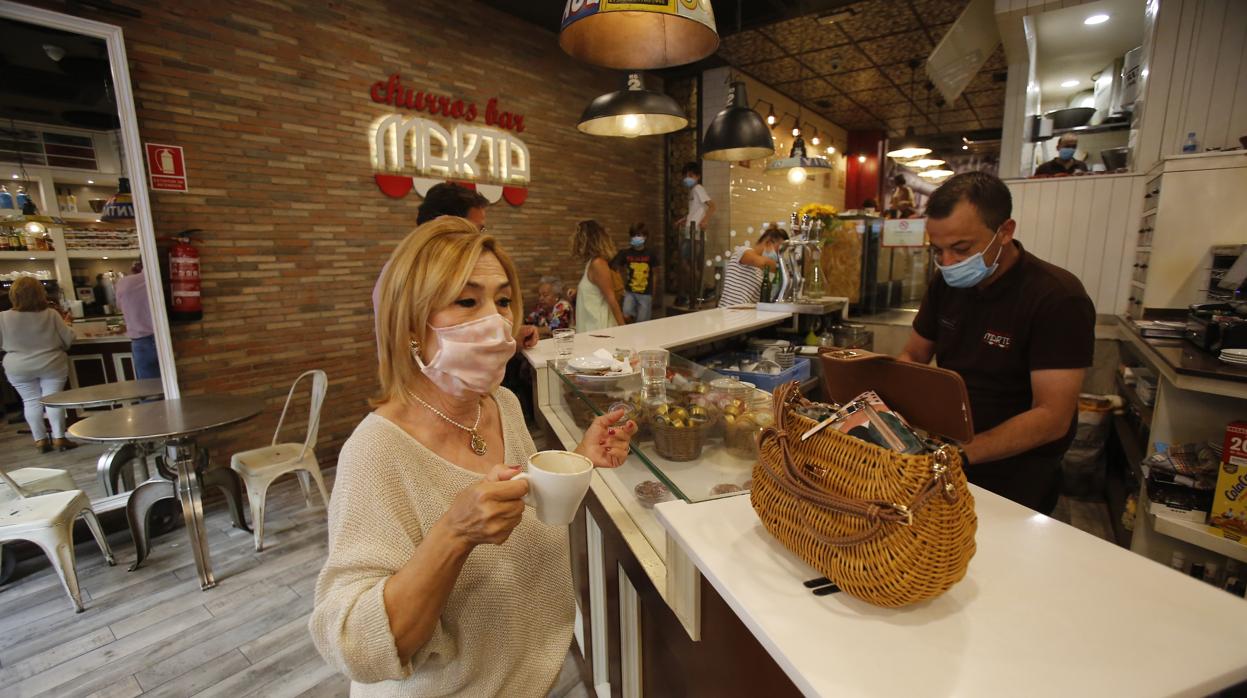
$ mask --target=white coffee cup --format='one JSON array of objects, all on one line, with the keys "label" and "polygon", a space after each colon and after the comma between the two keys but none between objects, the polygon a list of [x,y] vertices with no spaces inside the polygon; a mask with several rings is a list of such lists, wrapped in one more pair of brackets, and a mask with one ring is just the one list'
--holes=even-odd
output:
[{"label": "white coffee cup", "polygon": [[512,480],[529,480],[529,493],[523,498],[526,504],[535,508],[539,519],[548,525],[565,526],[571,523],[589,487],[594,466],[591,460],[584,456],[567,451],[551,450],[536,453],[528,459],[528,471],[517,474]]}]

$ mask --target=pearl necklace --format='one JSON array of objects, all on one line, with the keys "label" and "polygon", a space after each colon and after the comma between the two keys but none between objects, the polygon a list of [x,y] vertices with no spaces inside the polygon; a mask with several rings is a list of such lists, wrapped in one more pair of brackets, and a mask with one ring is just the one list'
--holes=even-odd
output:
[{"label": "pearl necklace", "polygon": [[408,395],[432,412],[454,426],[470,433],[470,447],[476,455],[483,456],[487,453],[488,447],[486,442],[478,432],[483,410],[479,401],[475,423],[470,428],[454,420],[427,402],[408,390]]}]

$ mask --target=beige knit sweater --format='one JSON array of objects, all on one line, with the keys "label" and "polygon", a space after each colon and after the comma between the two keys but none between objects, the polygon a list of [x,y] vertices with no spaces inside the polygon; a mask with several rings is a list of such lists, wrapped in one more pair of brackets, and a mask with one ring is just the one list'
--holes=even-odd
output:
[{"label": "beige knit sweater", "polygon": [[[568,529],[540,523],[530,508],[504,546],[478,545],[466,561],[430,641],[412,657],[399,657],[382,598],[384,582],[410,559],[419,543],[460,491],[483,477],[440,458],[388,419],[371,413],[361,422],[341,450],[329,511],[329,555],[318,579],[309,629],[321,655],[352,680],[351,696],[544,696],[555,680],[570,645],[574,620]],[[523,465],[535,450],[515,395],[501,388],[495,394],[503,423],[505,463]]]}]

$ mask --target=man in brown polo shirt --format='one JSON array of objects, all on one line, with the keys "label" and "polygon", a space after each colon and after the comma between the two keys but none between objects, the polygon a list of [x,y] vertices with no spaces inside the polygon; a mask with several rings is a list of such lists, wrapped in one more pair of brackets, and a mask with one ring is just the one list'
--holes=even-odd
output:
[{"label": "man in brown polo shirt", "polygon": [[1061,458],[1074,436],[1078,397],[1086,369],[1093,363],[1095,310],[1080,281],[1070,273],[1031,255],[1013,238],[1017,224],[1011,217],[1011,195],[1005,184],[994,175],[970,171],[950,178],[929,198],[927,229],[939,273],[930,285],[900,359],[928,364],[934,356],[939,366],[958,372],[966,382],[977,436],[963,447],[969,463],[966,472],[971,482],[1045,514],[1052,512],[1059,495]]}]

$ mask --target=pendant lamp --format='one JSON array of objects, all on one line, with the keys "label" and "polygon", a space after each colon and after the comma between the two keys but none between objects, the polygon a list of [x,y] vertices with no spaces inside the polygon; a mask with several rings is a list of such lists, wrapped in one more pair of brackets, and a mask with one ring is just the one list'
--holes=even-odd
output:
[{"label": "pendant lamp", "polygon": [[133,202],[128,178],[120,177],[118,181],[118,192],[108,199],[102,209],[100,221],[122,221],[133,220],[135,216]]},{"label": "pendant lamp", "polygon": [[665,134],[683,129],[689,122],[676,101],[667,95],[645,89],[639,73],[629,73],[626,89],[602,95],[594,99],[585,109],[578,124],[578,129],[586,134],[598,136],[631,137]]},{"label": "pendant lamp", "polygon": [[797,184],[805,181],[809,170],[832,169],[831,163],[823,157],[808,157],[806,152],[803,138],[799,135],[794,139],[794,143],[787,158],[773,160],[767,167],[766,174],[772,175],[779,174],[786,175],[790,183]]},{"label": "pendant lamp", "polygon": [[708,127],[702,143],[703,157],[709,160],[738,162],[768,157],[774,153],[775,147],[770,131],[760,114],[749,108],[745,83],[738,81],[730,84],[727,106],[714,117]]},{"label": "pendant lamp", "polygon": [[565,52],[578,59],[607,68],[646,70],[664,68],[692,63],[713,54],[717,49],[719,41],[710,0],[668,0],[662,2],[627,0],[567,0],[562,18],[559,43]]}]

